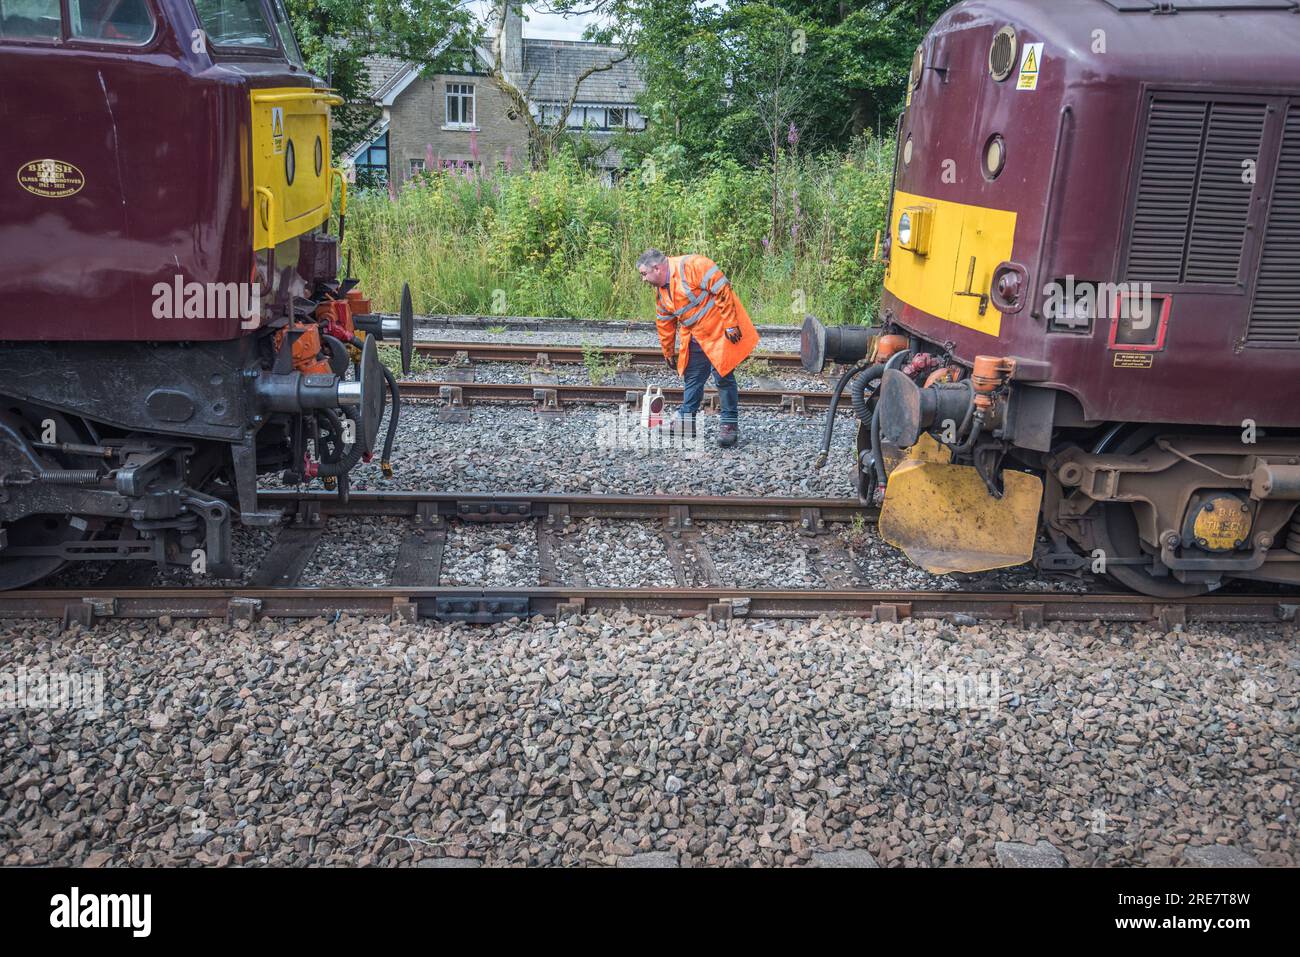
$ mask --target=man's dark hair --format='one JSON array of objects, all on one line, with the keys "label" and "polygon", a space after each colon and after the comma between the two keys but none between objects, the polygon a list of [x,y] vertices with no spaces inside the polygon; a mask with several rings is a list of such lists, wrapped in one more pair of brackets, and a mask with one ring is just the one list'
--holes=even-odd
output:
[{"label": "man's dark hair", "polygon": [[641,254],[636,263],[637,268],[652,267],[657,265],[667,260],[667,256],[661,250],[654,248],[650,248]]}]

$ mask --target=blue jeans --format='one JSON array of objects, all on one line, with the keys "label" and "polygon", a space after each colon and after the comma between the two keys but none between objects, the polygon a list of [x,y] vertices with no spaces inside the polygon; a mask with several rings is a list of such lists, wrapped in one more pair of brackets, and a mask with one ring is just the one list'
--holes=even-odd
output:
[{"label": "blue jeans", "polygon": [[721,408],[721,423],[734,425],[738,424],[738,386],[735,379],[734,371],[725,376],[720,376],[696,340],[692,338],[690,342],[687,366],[684,375],[684,394],[680,413],[683,417],[692,416],[697,412],[702,402],[705,386],[712,372],[718,390]]}]

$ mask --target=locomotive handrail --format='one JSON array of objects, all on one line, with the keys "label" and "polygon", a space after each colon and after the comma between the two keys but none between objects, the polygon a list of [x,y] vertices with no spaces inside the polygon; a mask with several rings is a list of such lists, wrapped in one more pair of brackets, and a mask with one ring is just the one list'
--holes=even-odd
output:
[{"label": "locomotive handrail", "polygon": [[341,192],[340,203],[340,215],[345,217],[347,206],[348,192],[346,176],[341,168],[331,167],[331,175],[339,180]]},{"label": "locomotive handrail", "polygon": [[278,103],[302,100],[319,100],[330,106],[340,106],[344,104],[344,99],[336,94],[332,94],[313,89],[299,91],[270,93],[266,92],[256,92],[251,95],[254,103]]},{"label": "locomotive handrail", "polygon": [[341,248],[345,234],[347,200],[348,192],[346,176],[341,168],[331,167],[331,177],[337,177],[341,187],[339,228],[338,239],[339,248]]},{"label": "locomotive handrail", "polygon": [[1036,287],[1031,289],[1031,317],[1042,318],[1042,299],[1045,295],[1044,267],[1049,264],[1047,252],[1048,229],[1052,222],[1052,215],[1055,205],[1055,191],[1059,173],[1063,160],[1061,148],[1064,140],[1068,120],[1072,115],[1072,105],[1066,104],[1061,108],[1057,134],[1054,147],[1053,160],[1047,190],[1047,201],[1040,238],[1038,259],[1033,280]]},{"label": "locomotive handrail", "polygon": [[274,249],[276,245],[274,230],[274,222],[275,200],[274,195],[268,187],[257,186],[254,191],[266,200],[266,210],[263,220],[263,225],[267,233],[269,248]]}]

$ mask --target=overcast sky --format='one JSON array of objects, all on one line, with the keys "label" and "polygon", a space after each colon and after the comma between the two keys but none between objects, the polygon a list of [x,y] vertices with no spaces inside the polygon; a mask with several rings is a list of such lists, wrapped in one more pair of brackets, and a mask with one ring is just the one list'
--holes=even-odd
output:
[{"label": "overcast sky", "polygon": [[[524,11],[526,17],[523,28],[524,37],[577,40],[582,38],[582,31],[596,18],[589,16],[564,17],[554,14],[537,12],[533,4],[524,3]],[[491,0],[472,0],[470,6],[481,19],[493,6]]]}]

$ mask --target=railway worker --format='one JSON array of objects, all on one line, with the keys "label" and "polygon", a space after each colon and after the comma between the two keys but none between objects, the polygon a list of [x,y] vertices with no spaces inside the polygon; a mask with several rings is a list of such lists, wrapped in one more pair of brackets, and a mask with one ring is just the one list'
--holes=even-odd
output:
[{"label": "railway worker", "polygon": [[760,338],[740,300],[721,269],[707,256],[689,254],[670,258],[658,249],[647,249],[636,262],[642,280],[656,289],[656,318],[661,347],[668,367],[684,377],[683,402],[670,427],[689,437],[694,435],[695,420],[710,373],[714,376],[721,404],[721,425],[717,444],[731,448],[738,442],[738,414],[739,392],[733,370],[752,353]]}]

